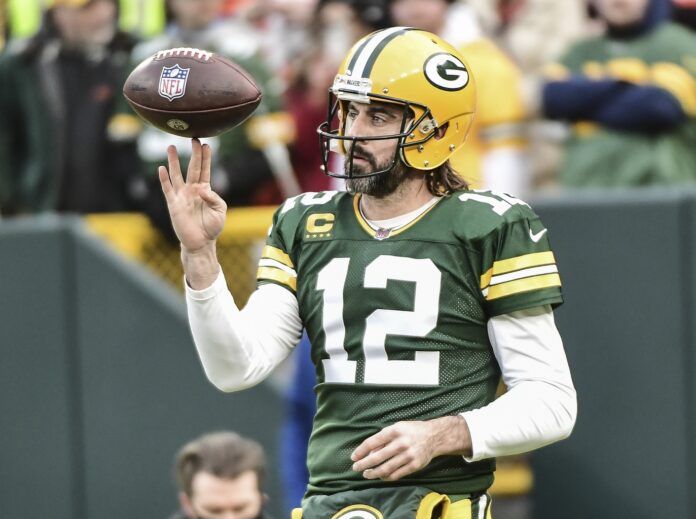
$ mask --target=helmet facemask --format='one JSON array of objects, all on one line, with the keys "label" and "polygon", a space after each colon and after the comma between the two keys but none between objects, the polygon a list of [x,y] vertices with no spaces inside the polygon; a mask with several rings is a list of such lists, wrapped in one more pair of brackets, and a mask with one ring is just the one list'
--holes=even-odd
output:
[{"label": "helmet facemask", "polygon": [[[436,134],[436,123],[428,106],[385,95],[340,89],[337,95],[334,89],[330,89],[327,120],[319,126],[318,131],[320,138],[322,163],[324,172],[329,176],[346,179],[363,178],[390,173],[400,161],[409,166],[404,157],[404,150],[414,146],[421,146]],[[366,104],[370,104],[372,101],[402,106],[402,117],[399,133],[369,136],[346,136],[347,107],[350,101]],[[354,157],[357,143],[378,140],[398,140],[394,154],[388,165],[379,169],[365,173],[355,172]],[[424,136],[416,141],[416,130]]]}]

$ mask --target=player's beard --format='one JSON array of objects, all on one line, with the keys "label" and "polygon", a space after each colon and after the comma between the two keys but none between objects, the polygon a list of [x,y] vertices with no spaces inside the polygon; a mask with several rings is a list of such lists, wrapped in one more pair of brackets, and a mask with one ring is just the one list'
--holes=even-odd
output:
[{"label": "player's beard", "polygon": [[[349,192],[354,193],[362,193],[377,198],[383,198],[394,193],[407,177],[411,173],[397,157],[396,162],[390,171],[372,176],[346,179],[346,187]],[[373,155],[362,149],[356,147],[355,152],[366,159],[369,165],[358,165],[353,162],[352,174],[364,175],[369,173],[387,168],[392,162],[392,158],[382,163],[377,163]],[[346,161],[344,164],[345,175],[351,175],[350,169],[350,162]]]}]

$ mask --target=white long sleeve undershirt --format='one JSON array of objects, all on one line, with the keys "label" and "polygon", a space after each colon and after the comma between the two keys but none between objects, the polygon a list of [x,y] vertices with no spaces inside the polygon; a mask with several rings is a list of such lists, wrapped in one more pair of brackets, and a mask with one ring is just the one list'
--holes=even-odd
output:
[{"label": "white long sleeve undershirt", "polygon": [[488,322],[489,337],[507,389],[506,393],[482,408],[462,413],[468,425],[472,440],[472,456],[464,459],[471,461],[526,452],[568,437],[574,425],[577,412],[576,394],[572,381],[561,338],[556,327],[551,306],[542,306],[493,317]]},{"label": "white long sleeve undershirt", "polygon": [[[546,306],[494,317],[488,321],[489,336],[508,392],[484,407],[463,413],[472,437],[473,454],[467,461],[525,452],[567,437],[571,431],[576,417],[576,398],[561,339],[555,326],[552,309]],[[248,388],[260,382],[289,355],[301,338],[302,328],[297,301],[294,295],[280,286],[269,284],[261,286],[253,293],[244,309],[240,311],[227,287],[222,270],[215,282],[208,288],[198,291],[185,286],[189,320],[194,340],[207,377],[220,390],[228,392]]]}]

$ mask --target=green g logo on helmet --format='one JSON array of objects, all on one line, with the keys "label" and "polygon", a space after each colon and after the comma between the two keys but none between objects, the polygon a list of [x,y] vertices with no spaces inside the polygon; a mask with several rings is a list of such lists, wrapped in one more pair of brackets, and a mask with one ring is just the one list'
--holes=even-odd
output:
[{"label": "green g logo on helmet", "polygon": [[439,53],[433,55],[425,62],[424,71],[427,80],[436,87],[449,91],[456,91],[466,87],[469,82],[469,73],[464,63],[456,57],[447,53]]}]

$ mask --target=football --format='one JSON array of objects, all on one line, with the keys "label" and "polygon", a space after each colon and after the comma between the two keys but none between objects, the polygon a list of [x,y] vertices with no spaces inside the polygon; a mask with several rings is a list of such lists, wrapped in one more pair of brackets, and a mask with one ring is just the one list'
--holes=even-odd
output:
[{"label": "football", "polygon": [[249,73],[233,61],[214,53],[194,48],[174,48],[160,51],[143,61],[131,73],[123,86],[123,95],[135,112],[148,123],[166,132],[183,137],[211,137],[216,136],[240,124],[250,116],[260,103],[262,94]]}]

